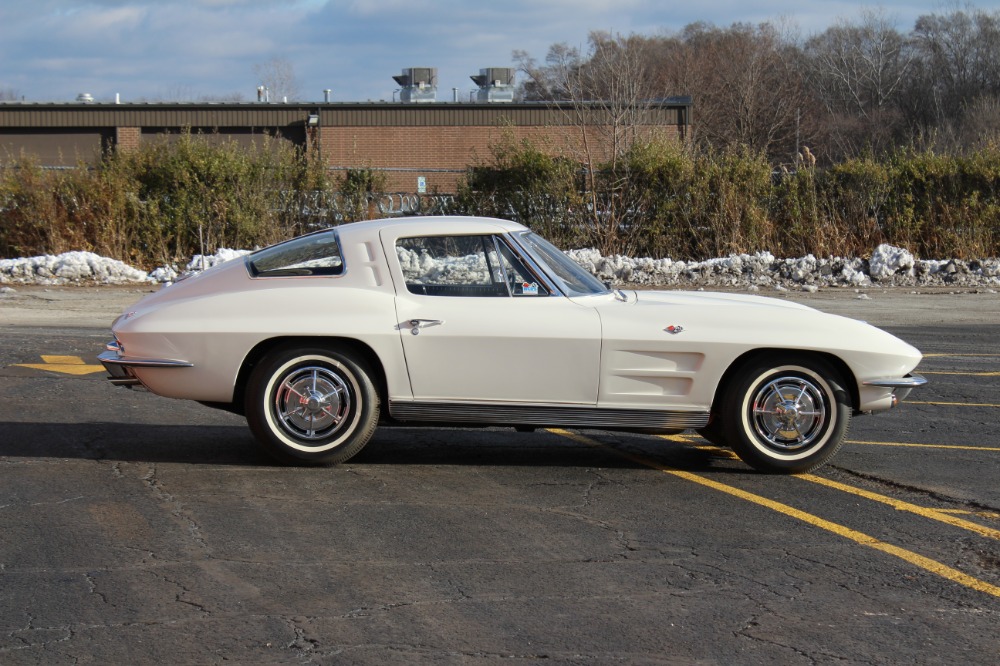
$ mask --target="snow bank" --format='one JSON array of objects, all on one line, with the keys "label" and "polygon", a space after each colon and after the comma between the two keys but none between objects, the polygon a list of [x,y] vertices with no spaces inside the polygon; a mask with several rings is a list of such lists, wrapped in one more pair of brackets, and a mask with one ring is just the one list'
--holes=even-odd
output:
[{"label": "snow bank", "polygon": [[159,267],[150,272],[149,277],[151,282],[170,283],[181,277],[197,273],[217,265],[250,254],[250,250],[234,250],[226,248],[221,248],[213,255],[196,254],[181,271],[176,265],[164,266]]},{"label": "snow bank", "polygon": [[0,259],[0,283],[23,283],[53,285],[81,282],[94,282],[106,284],[123,284],[150,281],[147,273],[129,266],[119,261],[102,257],[94,253],[77,251],[60,254],[18,259]]},{"label": "snow bank", "polygon": [[196,255],[181,271],[175,266],[160,267],[149,273],[129,266],[120,261],[103,257],[93,253],[76,251],[62,254],[13,259],[0,259],[0,284],[9,283],[48,285],[61,285],[79,283],[120,284],[149,283],[169,283],[184,275],[196,273],[213,266],[249,254],[247,250],[220,249],[213,256]]},{"label": "snow bank", "polygon": [[595,249],[571,250],[567,254],[599,278],[617,284],[677,287],[722,287],[743,288],[755,291],[765,287],[781,290],[796,289],[814,291],[822,287],[919,286],[1000,286],[1000,259],[976,261],[948,260],[917,260],[905,249],[883,244],[872,253],[871,259],[835,257],[818,258],[810,254],[800,258],[777,259],[769,252],[735,255],[698,262],[674,261],[670,259],[634,258],[619,256],[604,257]]},{"label": "snow bank", "polygon": [[[671,259],[634,258],[617,255],[604,256],[594,249],[572,250],[566,253],[600,279],[620,285],[697,288],[729,287],[758,291],[762,289],[814,291],[824,287],[919,286],[1000,287],[1000,259],[974,260],[920,260],[904,249],[884,244],[874,250],[870,259],[837,257],[819,258],[813,256],[779,259],[768,252],[734,255],[702,261],[675,261]],[[196,255],[185,267],[164,266],[147,273],[117,261],[86,252],[69,252],[62,255],[0,260],[0,283],[55,285],[78,283],[122,284],[131,283],[169,283],[181,277],[247,255],[247,250],[221,249],[209,256]],[[481,273],[485,268],[470,259],[448,269],[457,273]],[[401,256],[404,263],[420,263],[421,256]]]}]

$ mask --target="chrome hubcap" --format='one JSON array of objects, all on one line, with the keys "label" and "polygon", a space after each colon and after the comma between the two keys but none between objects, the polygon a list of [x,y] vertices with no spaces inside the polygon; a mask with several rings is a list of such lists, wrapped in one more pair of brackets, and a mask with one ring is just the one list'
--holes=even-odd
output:
[{"label": "chrome hubcap", "polygon": [[820,437],[827,419],[827,406],[821,390],[811,382],[800,377],[781,377],[764,385],[754,396],[751,415],[755,432],[765,445],[783,453],[795,452],[809,447]]},{"label": "chrome hubcap", "polygon": [[325,367],[311,366],[297,369],[284,378],[275,393],[274,402],[274,411],[282,427],[290,434],[299,439],[310,440],[326,439],[343,425],[351,406],[350,395],[347,384],[338,374]]}]

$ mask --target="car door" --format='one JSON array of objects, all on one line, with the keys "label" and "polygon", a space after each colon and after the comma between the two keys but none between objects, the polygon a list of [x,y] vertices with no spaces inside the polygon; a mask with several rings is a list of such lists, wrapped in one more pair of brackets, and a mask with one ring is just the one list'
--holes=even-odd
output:
[{"label": "car door", "polygon": [[443,234],[383,238],[396,286],[396,314],[414,400],[420,401],[595,405],[597,401],[602,326],[597,311],[555,294],[526,269],[501,234]]}]

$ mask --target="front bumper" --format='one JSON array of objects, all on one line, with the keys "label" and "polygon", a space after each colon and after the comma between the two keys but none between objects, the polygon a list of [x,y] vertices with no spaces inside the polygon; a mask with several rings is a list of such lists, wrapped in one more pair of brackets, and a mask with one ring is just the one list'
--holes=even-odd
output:
[{"label": "front bumper", "polygon": [[916,373],[912,373],[900,378],[883,378],[868,380],[861,382],[865,386],[870,386],[888,388],[893,388],[893,406],[907,397],[913,388],[917,388],[927,384],[927,380],[922,376]]}]

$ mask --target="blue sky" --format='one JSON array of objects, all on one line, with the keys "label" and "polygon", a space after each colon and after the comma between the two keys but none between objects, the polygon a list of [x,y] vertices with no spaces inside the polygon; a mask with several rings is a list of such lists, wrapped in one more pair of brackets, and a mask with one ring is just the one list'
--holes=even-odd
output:
[{"label": "blue sky", "polygon": [[[589,30],[652,34],[675,31],[697,20],[724,26],[737,22],[787,21],[804,37],[843,20],[857,22],[864,8],[881,8],[900,30],[909,31],[919,15],[946,12],[957,5],[939,2],[887,1],[878,4],[830,0],[806,0],[665,2],[661,0],[346,0],[0,0],[0,90],[12,89],[30,101],[71,102],[79,92],[90,92],[97,100],[112,101],[117,92],[123,101],[160,98],[175,100],[239,93],[248,101],[256,99],[257,78],[253,68],[277,58],[290,63],[304,100],[322,100],[324,88],[332,89],[332,101],[392,100],[396,85],[390,77],[407,67],[438,67],[440,101],[449,101],[456,87],[465,100],[474,86],[468,77],[484,67],[511,67],[511,51],[523,49],[542,61],[550,44],[561,42],[583,47]],[[977,3],[977,7],[994,11],[996,3]]]}]

